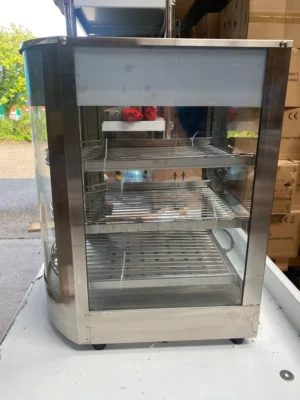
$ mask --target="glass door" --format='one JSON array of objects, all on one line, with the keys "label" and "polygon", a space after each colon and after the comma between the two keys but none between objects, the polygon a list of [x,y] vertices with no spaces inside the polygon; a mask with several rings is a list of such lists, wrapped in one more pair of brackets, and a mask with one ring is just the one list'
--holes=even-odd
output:
[{"label": "glass door", "polygon": [[[89,140],[89,130],[84,130],[82,141],[82,160],[84,175],[84,201],[86,232],[86,244],[89,302],[91,311],[119,309],[217,306],[240,305],[242,301],[242,291],[246,259],[246,251],[242,255],[236,245],[236,237],[241,232],[248,232],[260,115],[260,108],[206,107],[173,107],[168,111],[166,107],[144,106],[106,106],[95,108],[82,108],[82,115],[97,114],[97,135]],[[166,116],[172,115],[171,131],[167,132]]]}]

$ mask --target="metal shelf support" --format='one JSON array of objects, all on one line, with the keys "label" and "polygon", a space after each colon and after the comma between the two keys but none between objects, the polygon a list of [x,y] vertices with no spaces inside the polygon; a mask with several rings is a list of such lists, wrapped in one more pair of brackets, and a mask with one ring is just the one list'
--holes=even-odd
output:
[{"label": "metal shelf support", "polygon": [[64,13],[66,22],[66,26],[67,36],[77,36],[76,13],[75,15],[75,13],[74,0],[64,0]]}]

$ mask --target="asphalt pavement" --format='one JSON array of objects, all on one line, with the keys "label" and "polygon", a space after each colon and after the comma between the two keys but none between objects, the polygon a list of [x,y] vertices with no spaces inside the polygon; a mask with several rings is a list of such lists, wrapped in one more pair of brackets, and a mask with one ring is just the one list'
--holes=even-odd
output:
[{"label": "asphalt pavement", "polygon": [[34,163],[33,148],[31,143],[9,143],[1,142],[0,147],[0,342],[20,304],[43,262],[43,248],[39,233],[28,233],[27,228],[30,223],[39,221],[36,185],[34,175]]}]

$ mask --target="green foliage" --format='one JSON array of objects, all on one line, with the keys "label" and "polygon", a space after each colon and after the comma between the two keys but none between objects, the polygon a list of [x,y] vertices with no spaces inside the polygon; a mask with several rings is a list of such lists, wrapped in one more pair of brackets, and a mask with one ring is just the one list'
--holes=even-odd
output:
[{"label": "green foliage", "polygon": [[39,108],[37,107],[33,107],[31,115],[34,135],[36,137],[40,140],[47,140],[46,116],[45,112]]},{"label": "green foliage", "polygon": [[23,141],[31,141],[31,130],[29,113],[25,113],[21,119],[17,121],[7,118],[0,120],[0,140]]},{"label": "green foliage", "polygon": [[16,136],[17,136],[22,139],[20,140],[30,141],[32,140],[31,131],[30,114],[31,113],[27,112],[17,121],[13,121],[15,122],[15,128]]},{"label": "green foliage", "polygon": [[12,24],[9,28],[0,27],[0,70],[1,74],[0,81],[0,104],[4,105],[5,114],[7,117],[12,106],[22,107],[26,101],[26,86],[23,59],[19,53],[19,49],[22,43],[22,42],[35,38],[31,32],[20,25],[16,25]]},{"label": "green foliage", "polygon": [[227,136],[229,138],[233,137],[246,138],[258,138],[258,136],[257,132],[247,131],[235,132],[237,131],[228,131]]}]

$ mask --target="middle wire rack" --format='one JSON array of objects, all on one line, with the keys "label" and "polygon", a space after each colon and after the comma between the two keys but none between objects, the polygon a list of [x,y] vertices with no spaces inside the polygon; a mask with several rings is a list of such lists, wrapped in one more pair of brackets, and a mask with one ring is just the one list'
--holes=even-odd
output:
[{"label": "middle wire rack", "polygon": [[180,231],[184,229],[195,231],[202,229],[218,229],[244,227],[249,218],[239,216],[225,201],[210,188],[205,180],[201,182],[161,183],[116,183],[95,185],[87,188],[84,195],[86,228],[87,234],[111,233],[121,232],[164,231],[175,230]]}]

